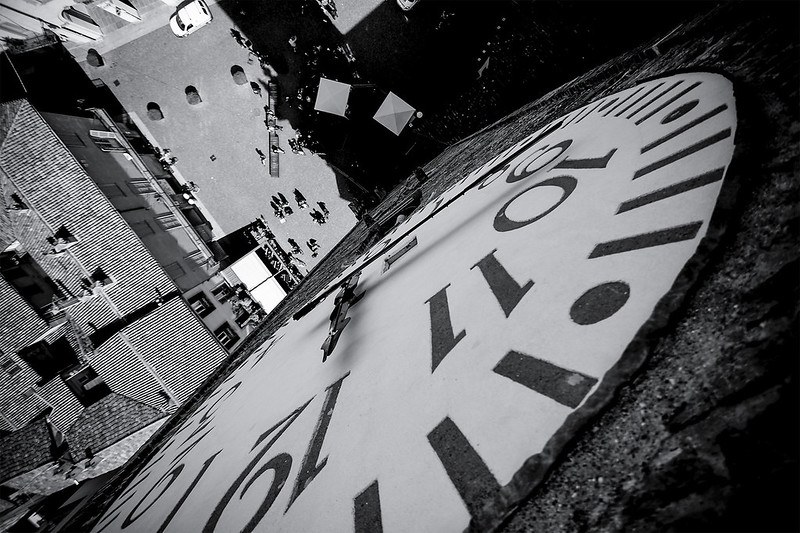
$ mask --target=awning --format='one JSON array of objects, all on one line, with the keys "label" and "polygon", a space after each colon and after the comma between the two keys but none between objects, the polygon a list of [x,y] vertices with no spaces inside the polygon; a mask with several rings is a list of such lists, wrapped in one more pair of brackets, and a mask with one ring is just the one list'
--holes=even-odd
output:
[{"label": "awning", "polygon": [[373,118],[396,135],[399,135],[414,114],[416,110],[398,96],[391,92],[389,93],[375,114]]},{"label": "awning", "polygon": [[320,78],[316,101],[314,107],[315,110],[321,111],[344,117],[351,86],[348,84],[324,78]]}]

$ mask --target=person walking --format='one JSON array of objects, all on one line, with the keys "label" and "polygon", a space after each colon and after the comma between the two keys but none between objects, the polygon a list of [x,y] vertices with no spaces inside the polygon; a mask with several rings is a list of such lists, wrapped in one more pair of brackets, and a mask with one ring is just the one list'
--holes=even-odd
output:
[{"label": "person walking", "polygon": [[271,148],[272,153],[281,154],[285,154],[285,152],[283,149],[276,145],[272,145]]},{"label": "person walking", "polygon": [[296,201],[300,209],[304,209],[308,207],[308,203],[307,203],[306,199],[298,189],[294,189],[293,193]]},{"label": "person walking", "polygon": [[280,200],[281,205],[285,207],[287,207],[289,204],[288,200],[286,198],[282,193],[278,192],[278,196]]},{"label": "person walking", "polygon": [[325,220],[323,215],[317,210],[315,209],[309,213],[311,217],[317,224],[321,225],[325,224]]},{"label": "person walking", "polygon": [[255,150],[259,157],[262,165],[266,165],[267,156],[259,149],[255,147]]},{"label": "person walking", "polygon": [[291,238],[288,238],[288,242],[291,248],[292,253],[295,254],[304,254],[303,250],[300,248],[295,240]]},{"label": "person walking", "polygon": [[324,202],[318,201],[320,202],[317,202],[321,210],[325,220],[327,221],[327,218],[328,220],[330,214]]}]

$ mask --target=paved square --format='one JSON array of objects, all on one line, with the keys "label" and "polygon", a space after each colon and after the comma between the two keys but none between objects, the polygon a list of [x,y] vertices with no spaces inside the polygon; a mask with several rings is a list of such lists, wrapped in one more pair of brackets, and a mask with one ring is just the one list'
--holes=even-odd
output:
[{"label": "paved square", "polygon": [[[269,155],[270,149],[264,106],[268,103],[266,86],[269,76],[247,50],[238,46],[228,33],[233,24],[220,6],[210,5],[214,21],[186,38],[177,38],[166,25],[102,55],[107,65],[97,68],[81,63],[90,77],[102,79],[126,108],[162,148],[169,148],[178,159],[176,168],[186,181],[194,181],[199,187],[198,198],[210,211],[223,233],[233,231],[263,214],[281,243],[289,250],[287,239],[293,237],[304,249],[306,240],[314,237],[321,245],[320,256],[324,255],[352,226],[356,220],[346,203],[340,198],[334,173],[323,160],[307,151],[305,156],[292,154],[286,140],[296,134],[286,120],[277,123],[284,128],[279,132],[280,146],[287,153],[280,155],[280,177],[270,177],[268,166],[262,165],[257,150]],[[294,211],[282,225],[272,214],[270,198],[280,192],[289,199]],[[236,64],[243,69],[249,82],[258,83],[262,88],[262,96],[255,95],[249,84],[236,85],[230,71]],[[308,214],[321,200],[330,212],[328,223],[319,227]],[[159,121],[148,120],[147,107],[151,101],[158,104],[165,118]],[[299,188],[308,201],[310,209],[300,210],[294,201],[292,191]],[[199,104],[189,105],[185,93],[187,86],[195,87],[203,101]],[[306,249],[302,259],[311,267],[316,261]]]}]

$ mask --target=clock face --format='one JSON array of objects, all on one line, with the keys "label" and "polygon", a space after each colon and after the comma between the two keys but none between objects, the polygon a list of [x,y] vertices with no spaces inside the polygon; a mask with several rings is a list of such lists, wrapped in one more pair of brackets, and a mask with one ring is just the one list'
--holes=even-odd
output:
[{"label": "clock face", "polygon": [[651,80],[571,112],[493,158],[391,232],[343,275],[362,268],[356,292],[365,294],[347,310],[336,348],[323,364],[321,347],[329,333],[337,290],[303,316],[286,324],[213,393],[134,479],[96,525],[93,531],[443,531],[462,531],[530,459],[541,453],[556,434],[564,436],[566,417],[591,411],[609,396],[607,384],[620,380],[617,366],[677,280],[707,232],[734,148],[736,116],[731,82],[716,74],[692,73]]}]

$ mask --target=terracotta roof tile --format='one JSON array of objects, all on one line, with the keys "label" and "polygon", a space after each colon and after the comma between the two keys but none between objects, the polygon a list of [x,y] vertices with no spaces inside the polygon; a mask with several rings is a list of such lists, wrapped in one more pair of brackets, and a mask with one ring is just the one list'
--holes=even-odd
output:
[{"label": "terracotta roof tile", "polygon": [[22,473],[42,465],[52,460],[50,452],[50,438],[45,418],[42,417],[33,421],[24,427],[18,430],[0,437],[0,481],[4,481]]},{"label": "terracotta roof tile", "polygon": [[66,437],[74,458],[78,460],[85,458],[85,450],[88,446],[96,453],[167,415],[159,410],[121,394],[113,393],[85,409],[66,433]]}]

